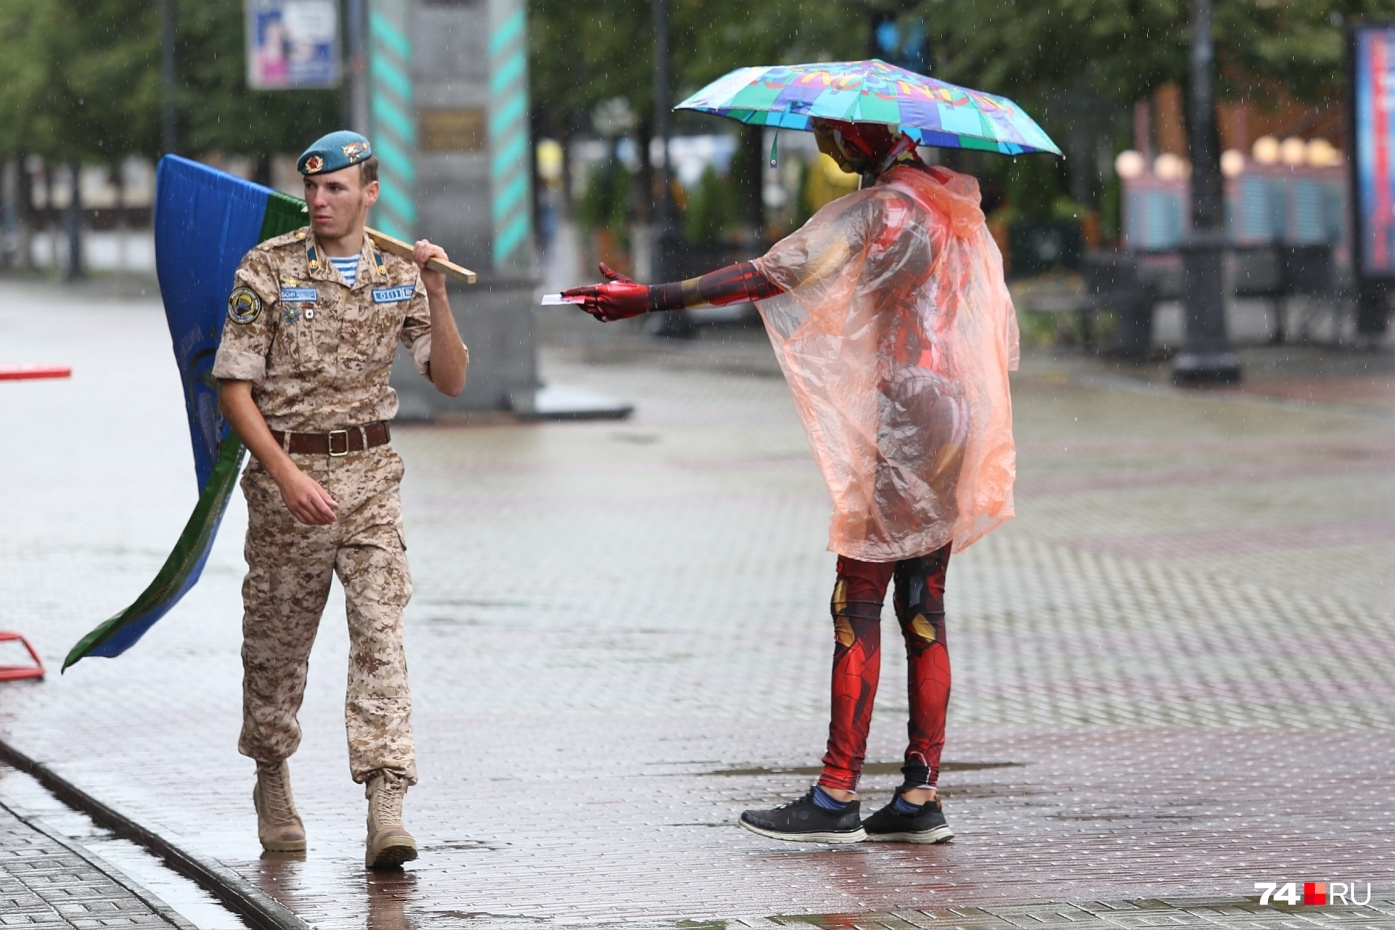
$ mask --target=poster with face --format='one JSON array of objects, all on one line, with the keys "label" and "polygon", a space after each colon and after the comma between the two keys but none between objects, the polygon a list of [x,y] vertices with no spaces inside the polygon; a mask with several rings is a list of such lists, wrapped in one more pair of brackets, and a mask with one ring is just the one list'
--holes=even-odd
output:
[{"label": "poster with face", "polygon": [[250,88],[261,90],[326,88],[337,87],[340,82],[339,9],[335,0],[246,0],[247,81]]}]

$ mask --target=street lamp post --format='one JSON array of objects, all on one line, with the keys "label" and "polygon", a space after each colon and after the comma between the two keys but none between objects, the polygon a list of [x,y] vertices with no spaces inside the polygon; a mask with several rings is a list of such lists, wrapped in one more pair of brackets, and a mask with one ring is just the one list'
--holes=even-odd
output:
[{"label": "street lamp post", "polygon": [[[671,182],[672,175],[670,153],[671,123],[669,102],[671,62],[668,0],[652,0],[652,10],[654,37],[654,62],[653,81],[654,103],[654,131],[660,142],[661,163],[658,170],[659,193],[655,202],[652,250],[652,272],[656,280],[667,281],[673,277],[674,257],[677,246],[677,233],[674,227]],[[655,335],[690,339],[695,333],[691,318],[683,311],[663,313]]]},{"label": "street lamp post", "polygon": [[346,123],[348,127],[362,134],[369,134],[369,101],[366,69],[365,14],[365,0],[346,0],[345,8],[347,51],[347,92],[345,97]]},{"label": "street lamp post", "polygon": [[668,256],[664,253],[665,239],[672,221],[672,206],[669,190],[671,176],[669,150],[671,130],[668,101],[670,78],[669,28],[668,0],[653,0],[652,7],[654,38],[654,71],[653,75],[654,109],[653,121],[655,134],[660,142],[661,160],[658,174],[660,193],[655,205],[654,217],[658,247],[654,253],[654,274],[662,280],[667,271],[666,262]]},{"label": "street lamp post", "polygon": [[1240,381],[1240,365],[1229,346],[1226,326],[1223,263],[1226,240],[1224,225],[1224,199],[1214,112],[1214,49],[1212,37],[1210,0],[1191,0],[1192,33],[1190,63],[1190,142],[1192,167],[1191,180],[1191,232],[1182,246],[1185,270],[1184,345],[1173,361],[1172,382],[1185,385],[1232,384]]},{"label": "street lamp post", "polygon": [[161,22],[161,52],[162,146],[164,153],[174,153],[177,144],[176,129],[175,81],[175,30],[173,0],[161,0],[159,7]]}]

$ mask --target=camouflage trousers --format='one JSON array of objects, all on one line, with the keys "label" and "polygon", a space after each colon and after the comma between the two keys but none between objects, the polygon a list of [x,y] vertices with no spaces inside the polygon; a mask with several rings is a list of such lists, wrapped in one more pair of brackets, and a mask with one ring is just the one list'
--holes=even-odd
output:
[{"label": "camouflage trousers", "polygon": [[337,501],[336,522],[325,527],[298,523],[285,505],[274,479],[253,459],[240,482],[248,503],[249,520],[245,549],[248,571],[243,584],[243,722],[238,751],[262,763],[278,763],[298,749],[301,733],[297,717],[303,699],[310,653],[335,573],[345,590],[350,651],[345,709],[351,775],[360,784],[379,768],[395,771],[412,784],[417,780],[401,615],[413,591],[401,529],[400,484],[403,462],[389,444],[344,456],[294,455],[295,462]]}]

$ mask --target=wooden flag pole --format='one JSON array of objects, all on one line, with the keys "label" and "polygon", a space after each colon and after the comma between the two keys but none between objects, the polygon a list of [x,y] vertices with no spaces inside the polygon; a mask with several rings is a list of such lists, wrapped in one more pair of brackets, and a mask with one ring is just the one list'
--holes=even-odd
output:
[{"label": "wooden flag pole", "polygon": [[[365,232],[379,248],[410,261],[414,259],[413,245],[371,228],[365,227]],[[451,262],[433,258],[428,263],[426,267],[467,284],[476,284],[478,275],[471,270]]]}]

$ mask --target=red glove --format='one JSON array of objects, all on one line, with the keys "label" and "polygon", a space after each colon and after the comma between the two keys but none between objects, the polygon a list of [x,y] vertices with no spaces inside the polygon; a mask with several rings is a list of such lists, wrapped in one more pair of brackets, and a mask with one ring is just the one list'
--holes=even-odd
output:
[{"label": "red glove", "polygon": [[653,307],[649,286],[637,283],[628,277],[616,272],[604,263],[600,263],[599,269],[610,283],[577,287],[562,292],[563,298],[584,298],[576,304],[596,319],[607,322],[634,317],[650,311]]}]

